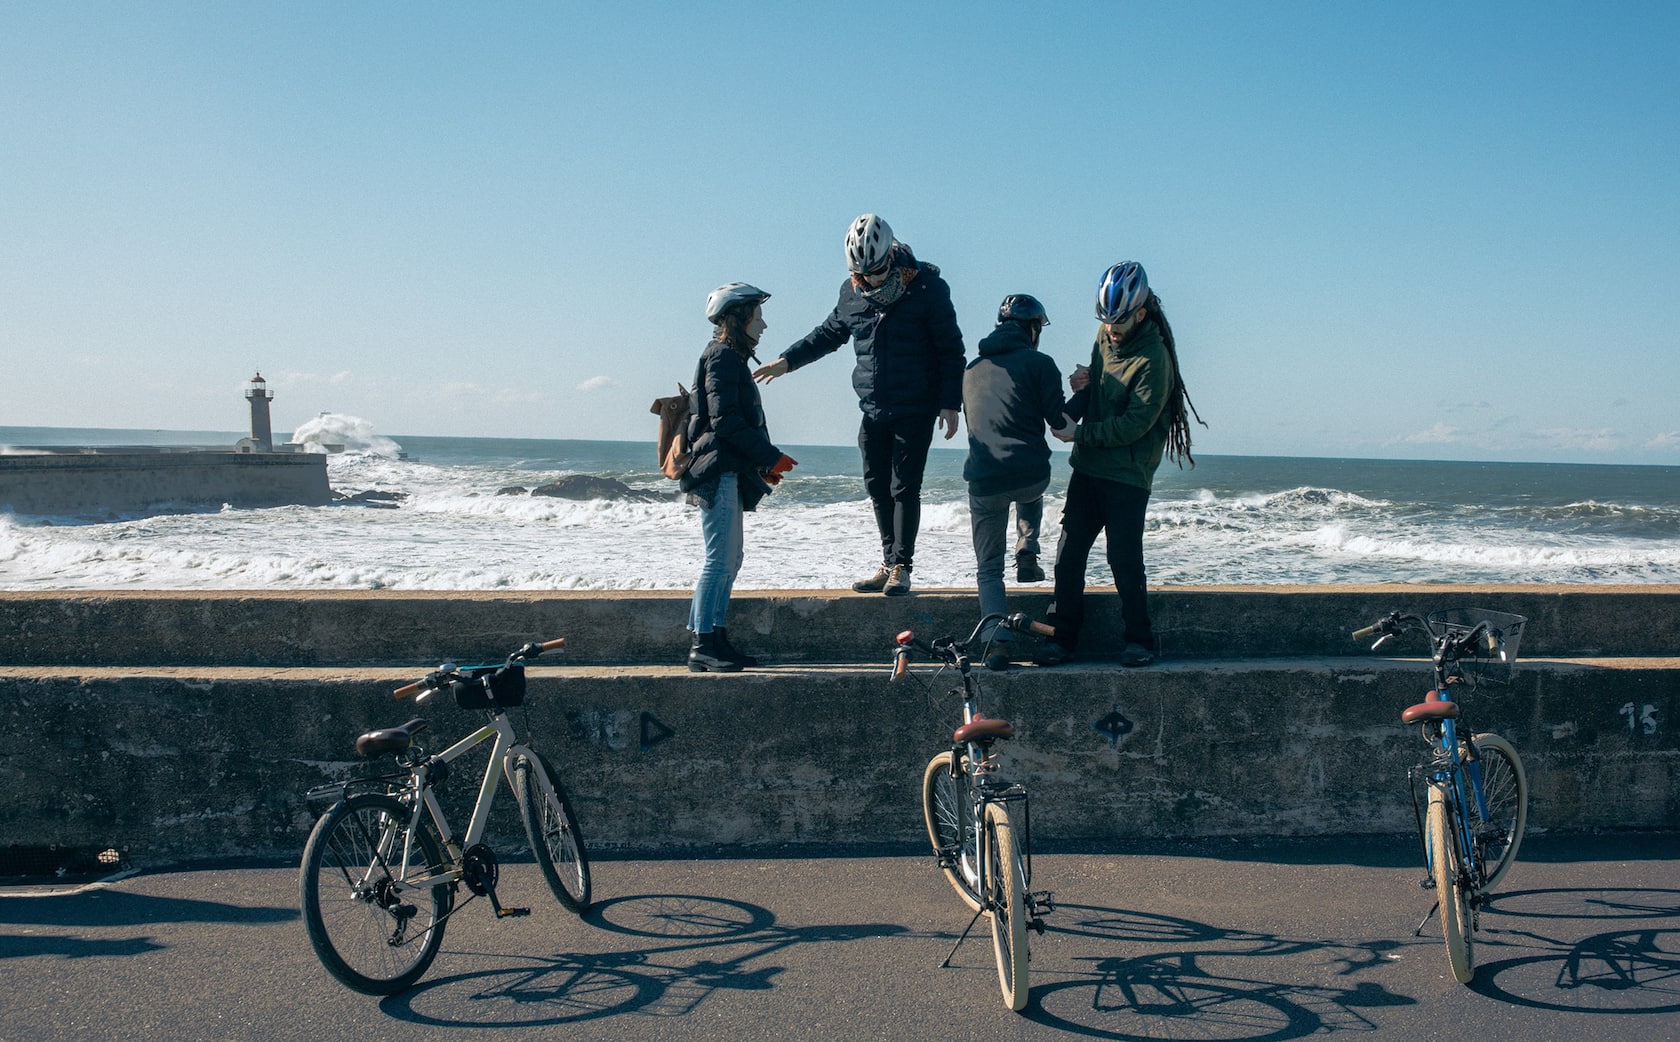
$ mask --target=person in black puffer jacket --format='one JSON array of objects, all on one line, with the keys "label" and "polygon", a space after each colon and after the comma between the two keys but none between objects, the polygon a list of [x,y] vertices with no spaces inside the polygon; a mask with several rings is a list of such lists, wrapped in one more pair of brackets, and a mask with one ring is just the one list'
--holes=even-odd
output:
[{"label": "person in black puffer jacket", "polygon": [[862,413],[859,437],[864,477],[882,543],[882,564],[872,576],[853,584],[854,591],[908,595],[919,520],[923,476],[936,422],[943,425],[946,439],[953,438],[962,401],[963,345],[948,287],[935,265],[918,261],[908,247],[894,239],[889,225],[874,214],[863,214],[852,223],[845,241],[850,276],[841,288],[835,308],[821,325],[752,375],[765,383],[832,353],[850,339],[857,355],[852,380]]},{"label": "person in black puffer jacket", "polygon": [[689,620],[693,638],[688,658],[688,669],[697,672],[734,672],[758,662],[730,644],[725,623],[734,581],[744,558],[743,511],[752,511],[796,463],[771,443],[758,390],[747,362],[765,329],[761,305],[771,295],[745,283],[729,283],[710,293],[705,314],[715,327],[714,336],[700,355],[694,378],[687,432],[691,448],[690,467],[680,480],[680,487],[701,510],[705,560],[694,592]]}]

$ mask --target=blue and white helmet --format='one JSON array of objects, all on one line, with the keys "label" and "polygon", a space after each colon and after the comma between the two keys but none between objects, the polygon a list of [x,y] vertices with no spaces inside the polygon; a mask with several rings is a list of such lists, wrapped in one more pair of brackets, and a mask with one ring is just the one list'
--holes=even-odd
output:
[{"label": "blue and white helmet", "polygon": [[1150,292],[1145,271],[1138,262],[1128,261],[1110,267],[1104,274],[1097,292],[1095,312],[1097,319],[1105,324],[1118,322],[1148,299]]},{"label": "blue and white helmet", "polygon": [[706,318],[715,325],[725,313],[737,307],[750,308],[770,298],[771,294],[743,282],[733,282],[718,287],[708,295],[706,303]]},{"label": "blue and white helmet", "polygon": [[858,274],[877,274],[889,263],[894,238],[892,230],[885,220],[872,213],[866,213],[856,218],[850,225],[845,240],[845,248],[848,270]]}]

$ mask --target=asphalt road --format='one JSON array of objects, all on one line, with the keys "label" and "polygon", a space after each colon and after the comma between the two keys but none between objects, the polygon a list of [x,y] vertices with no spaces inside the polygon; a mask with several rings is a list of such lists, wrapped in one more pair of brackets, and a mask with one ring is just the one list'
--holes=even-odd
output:
[{"label": "asphalt road", "polygon": [[503,865],[503,903],[532,905],[531,917],[496,921],[480,900],[452,919],[437,963],[410,992],[380,1001],[342,988],[316,963],[298,916],[295,867],[224,866],[148,872],[79,893],[0,888],[0,1042],[102,1038],[179,1040],[586,1039],[640,1040],[1161,1039],[1273,1040],[1317,1036],[1548,1042],[1576,1039],[1680,1039],[1680,836],[1642,837],[1532,837],[1482,922],[1473,985],[1453,983],[1436,922],[1411,935],[1431,904],[1409,844],[1393,839],[1191,844],[1102,854],[1040,855],[1033,883],[1056,893],[1047,933],[1032,938],[1031,1005],[1020,1015],[1003,1008],[984,920],[944,969],[939,965],[969,918],[928,858],[899,856],[596,862],[596,909],[582,921],[553,902],[531,864]]}]

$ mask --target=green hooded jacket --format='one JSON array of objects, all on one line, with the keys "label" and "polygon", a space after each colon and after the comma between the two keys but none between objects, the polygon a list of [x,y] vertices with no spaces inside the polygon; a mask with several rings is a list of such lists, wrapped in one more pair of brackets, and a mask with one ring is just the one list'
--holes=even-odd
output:
[{"label": "green hooded jacket", "polygon": [[1070,464],[1077,472],[1150,490],[1154,475],[1163,457],[1168,435],[1165,413],[1175,382],[1173,364],[1157,325],[1151,318],[1140,324],[1124,341],[1113,345],[1100,332],[1093,347],[1090,371],[1092,376],[1090,406],[1076,434]]}]

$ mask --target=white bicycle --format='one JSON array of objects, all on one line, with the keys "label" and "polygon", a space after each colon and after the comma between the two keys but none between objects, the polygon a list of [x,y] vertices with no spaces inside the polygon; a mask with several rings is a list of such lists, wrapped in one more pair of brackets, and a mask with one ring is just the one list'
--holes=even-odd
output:
[{"label": "white bicycle", "polygon": [[[506,778],[515,795],[531,849],[552,892],[563,905],[581,915],[590,905],[590,869],[576,816],[553,770],[527,738],[517,738],[506,710],[524,704],[526,660],[564,645],[564,638],[521,646],[501,665],[463,669],[448,663],[393,694],[421,701],[447,686],[462,709],[485,711],[486,724],[441,752],[429,755],[414,739],[430,728],[424,718],[360,735],[355,742],[359,754],[373,759],[393,754],[403,771],[316,788],[307,795],[312,807],[325,807],[306,844],[301,868],[300,900],[309,942],[326,969],[344,985],[367,994],[395,994],[415,984],[436,957],[461,884],[474,896],[487,896],[497,919],[530,914],[527,908],[503,907],[497,897],[498,860],[483,840],[499,776]],[[491,739],[494,743],[465,835],[457,836],[447,821],[434,791],[448,779],[453,760]]]}]

